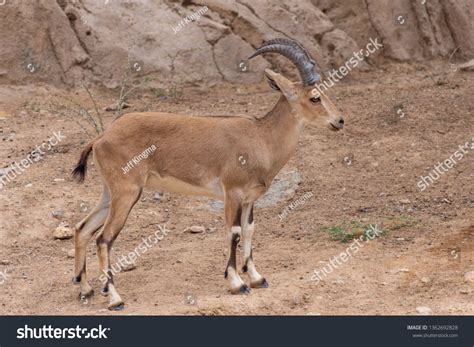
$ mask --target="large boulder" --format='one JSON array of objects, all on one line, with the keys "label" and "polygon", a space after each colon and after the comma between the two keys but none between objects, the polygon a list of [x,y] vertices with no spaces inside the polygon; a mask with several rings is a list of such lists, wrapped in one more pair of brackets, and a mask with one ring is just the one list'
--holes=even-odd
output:
[{"label": "large boulder", "polygon": [[283,57],[269,54],[252,59],[249,67],[242,70],[239,66],[263,41],[277,37],[286,37],[298,40],[311,52],[323,72],[343,65],[354,51],[364,47],[371,38],[380,38],[385,47],[374,58],[388,57],[400,60],[425,59],[439,56],[448,57],[458,46],[457,57],[474,58],[474,28],[472,21],[474,6],[471,0],[264,0],[260,1],[240,0],[209,0],[203,6],[190,0],[100,0],[62,0],[12,1],[8,0],[0,7],[0,83],[27,83],[39,81],[54,83],[80,84],[86,81],[97,82],[111,88],[119,87],[125,78],[148,77],[150,83],[166,87],[173,83],[208,87],[224,81],[234,83],[254,83],[262,80],[262,70],[270,65],[296,79],[295,69]]}]

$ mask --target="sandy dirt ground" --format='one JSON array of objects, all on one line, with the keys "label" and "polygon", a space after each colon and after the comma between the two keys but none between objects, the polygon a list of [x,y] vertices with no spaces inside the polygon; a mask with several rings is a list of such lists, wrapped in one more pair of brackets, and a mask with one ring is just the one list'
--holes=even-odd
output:
[{"label": "sandy dirt ground", "polygon": [[[446,64],[445,63],[384,65],[378,71],[362,73],[345,81],[328,92],[346,117],[345,131],[335,133],[310,127],[305,129],[296,152],[288,165],[299,170],[302,179],[293,197],[256,211],[256,232],[254,238],[254,257],[257,267],[270,283],[269,289],[253,289],[250,295],[231,295],[223,276],[226,260],[222,213],[210,208],[209,199],[165,194],[157,201],[154,191],[146,191],[132,212],[113,249],[112,260],[135,249],[142,239],[154,233],[160,225],[166,225],[170,233],[137,260],[135,269],[116,275],[115,284],[126,304],[125,311],[111,312],[106,309],[108,299],[101,295],[95,242],[91,242],[87,256],[89,277],[97,294],[85,301],[78,300],[79,288],[71,283],[73,275],[73,239],[55,240],[51,234],[61,222],[73,227],[95,205],[102,188],[92,164],[84,184],[73,182],[70,173],[84,144],[94,137],[94,130],[78,115],[73,116],[70,110],[78,108],[73,102],[93,108],[83,89],[60,89],[45,85],[0,86],[0,155],[2,168],[18,160],[59,130],[66,137],[38,162],[31,166],[0,190],[0,272],[6,275],[0,286],[0,314],[45,314],[244,315],[381,315],[418,314],[417,307],[429,307],[434,315],[474,314],[474,284],[465,279],[465,274],[474,270],[474,148],[423,192],[417,185],[421,175],[426,176],[438,162],[448,158],[463,144],[474,141],[474,77],[472,73],[451,71]],[[269,110],[279,96],[263,84],[258,86],[226,86],[204,91],[186,89],[167,97],[150,92],[134,94],[129,101],[133,111],[152,110],[190,114],[261,114]],[[376,224],[387,232],[364,245],[360,250],[318,283],[310,279],[313,274],[352,243],[333,240],[328,230],[353,222]],[[281,221],[278,216],[291,202],[309,192],[313,195]],[[112,103],[117,93],[92,89],[100,108]],[[189,233],[184,230],[193,225],[205,226],[205,233]],[[65,211],[60,221],[51,214],[59,208]],[[106,125],[114,118],[113,112],[104,112]]]}]

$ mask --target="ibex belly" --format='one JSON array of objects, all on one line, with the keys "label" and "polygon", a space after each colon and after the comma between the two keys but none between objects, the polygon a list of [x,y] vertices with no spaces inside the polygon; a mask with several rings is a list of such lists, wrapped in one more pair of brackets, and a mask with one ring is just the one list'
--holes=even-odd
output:
[{"label": "ibex belly", "polygon": [[146,184],[146,187],[152,188],[173,193],[188,195],[205,196],[223,200],[224,196],[220,179],[217,177],[210,180],[203,185],[194,185],[171,176],[162,177],[157,172],[152,172],[148,177]]}]

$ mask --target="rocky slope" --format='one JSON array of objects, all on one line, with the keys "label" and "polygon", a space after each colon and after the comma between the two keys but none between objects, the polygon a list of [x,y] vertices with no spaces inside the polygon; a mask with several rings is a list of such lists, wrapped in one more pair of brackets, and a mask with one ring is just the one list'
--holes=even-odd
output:
[{"label": "rocky slope", "polygon": [[383,50],[368,58],[366,67],[383,57],[404,61],[448,57],[455,51],[454,59],[474,58],[474,28],[472,24],[474,5],[471,0],[302,0],[267,0],[263,1],[237,0],[213,0],[202,2],[187,0],[142,0],[136,1],[114,0],[62,0],[14,1],[8,0],[0,8],[0,83],[25,83],[43,81],[58,84],[79,84],[85,81],[98,82],[110,88],[118,87],[127,71],[139,76],[147,76],[157,85],[183,84],[207,87],[223,81],[235,83],[251,83],[260,81],[262,69],[270,63],[279,62],[279,57],[257,57],[248,68],[239,65],[262,41],[276,37],[291,37],[301,42],[312,52],[323,71],[343,64],[353,51],[366,46],[370,38],[380,38],[384,45]]}]

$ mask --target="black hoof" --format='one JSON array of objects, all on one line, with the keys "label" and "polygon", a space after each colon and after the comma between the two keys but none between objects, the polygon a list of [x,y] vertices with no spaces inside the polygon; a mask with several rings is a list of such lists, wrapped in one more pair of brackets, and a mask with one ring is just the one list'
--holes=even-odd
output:
[{"label": "black hoof", "polygon": [[240,293],[243,294],[250,294],[250,290],[251,291],[249,287],[248,286],[244,284],[244,285],[241,286],[239,290]]},{"label": "black hoof", "polygon": [[114,311],[120,311],[124,310],[125,306],[124,303],[120,303],[120,304],[109,307],[109,310]]},{"label": "black hoof", "polygon": [[259,281],[251,284],[252,289],[253,288],[268,288],[269,286],[269,285],[265,278],[263,278]]},{"label": "black hoof", "polygon": [[101,290],[101,295],[106,296],[108,296],[109,292],[108,291],[108,287],[106,287]]},{"label": "black hoof", "polygon": [[84,294],[80,293],[79,296],[80,301],[83,301],[93,296],[94,294],[94,290],[90,290],[89,292]]},{"label": "black hoof", "polygon": [[79,277],[74,276],[72,279],[72,283],[75,285],[79,284],[81,280],[81,278]]}]

